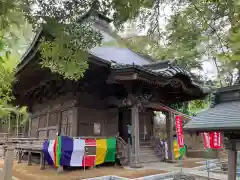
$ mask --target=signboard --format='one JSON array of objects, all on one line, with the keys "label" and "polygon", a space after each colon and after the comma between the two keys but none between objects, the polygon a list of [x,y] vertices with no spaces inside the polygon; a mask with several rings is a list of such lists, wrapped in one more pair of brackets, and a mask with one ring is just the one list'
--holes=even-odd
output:
[{"label": "signboard", "polygon": [[177,135],[178,143],[179,148],[183,148],[184,147],[183,134],[182,121],[182,117],[180,116],[176,116],[176,123],[175,121],[176,125],[176,131]]},{"label": "signboard", "polygon": [[204,143],[204,148],[207,148],[218,149],[222,148],[222,137],[220,132],[212,132],[206,133],[207,132],[203,133]]}]

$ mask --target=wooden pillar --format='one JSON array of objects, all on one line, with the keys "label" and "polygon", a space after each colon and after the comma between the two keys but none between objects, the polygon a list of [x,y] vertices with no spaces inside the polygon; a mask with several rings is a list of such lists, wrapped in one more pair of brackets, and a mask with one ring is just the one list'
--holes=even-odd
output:
[{"label": "wooden pillar", "polygon": [[228,180],[236,180],[236,176],[237,164],[237,151],[235,150],[229,149],[228,152]]},{"label": "wooden pillar", "polygon": [[61,130],[62,116],[62,111],[59,111],[59,113],[57,115],[58,120],[57,125],[57,131],[60,136],[61,134]]},{"label": "wooden pillar", "polygon": [[28,126],[29,124],[28,133],[28,137],[32,136],[31,135],[32,125],[32,113],[29,113],[29,122]]},{"label": "wooden pillar", "polygon": [[138,168],[142,167],[140,163],[139,156],[140,146],[139,129],[139,111],[138,106],[139,105],[136,104],[132,105],[131,110],[132,130],[132,151],[130,167],[134,168]]},{"label": "wooden pillar", "polygon": [[73,108],[73,112],[72,127],[72,135],[73,137],[77,137],[78,135],[78,108],[76,107]]},{"label": "wooden pillar", "polygon": [[[46,131],[45,138],[48,138],[49,136],[49,127],[50,115],[50,111],[48,111],[47,114],[46,119],[47,117],[46,127]],[[50,107],[47,108],[50,109]]]},{"label": "wooden pillar", "polygon": [[[8,180],[12,179],[12,172],[14,157],[14,148],[8,148],[7,150],[6,157],[4,161],[4,164],[3,171],[4,172],[0,172],[1,178],[0,179],[4,180]],[[1,174],[2,173],[2,176]]]},{"label": "wooden pillar", "polygon": [[40,120],[40,116],[38,116],[37,121],[36,135],[35,136],[37,139],[39,136],[39,128]]},{"label": "wooden pillar", "polygon": [[167,137],[168,153],[168,162],[172,162],[174,161],[173,146],[173,132],[172,134],[173,126],[173,118],[174,118],[172,113],[170,112],[168,112],[166,116],[166,129]]}]

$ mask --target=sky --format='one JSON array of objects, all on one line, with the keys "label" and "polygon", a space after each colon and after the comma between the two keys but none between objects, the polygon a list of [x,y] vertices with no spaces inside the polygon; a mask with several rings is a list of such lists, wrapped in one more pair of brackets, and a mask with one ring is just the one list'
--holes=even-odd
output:
[{"label": "sky", "polygon": [[[193,73],[196,73],[197,75],[206,76],[208,80],[209,79],[216,79],[217,77],[217,70],[215,65],[213,61],[214,60],[208,59],[205,57],[204,61],[202,63],[203,71],[199,72],[193,70]],[[162,27],[165,27],[167,23],[169,18],[172,13],[171,7],[168,5],[164,7],[164,11],[163,9],[160,10],[161,14],[160,12],[159,22]],[[126,31],[122,33],[120,33],[120,36],[129,36],[137,34],[138,35],[146,35],[147,33],[148,26],[146,26],[146,29],[139,31],[138,28],[136,33],[136,28],[132,28],[131,25],[128,28],[129,24],[126,24]]]}]

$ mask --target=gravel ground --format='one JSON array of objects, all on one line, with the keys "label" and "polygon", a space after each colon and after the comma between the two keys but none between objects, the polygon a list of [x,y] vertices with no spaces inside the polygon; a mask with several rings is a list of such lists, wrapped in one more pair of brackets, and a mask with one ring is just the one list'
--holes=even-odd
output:
[{"label": "gravel ground", "polygon": [[[65,173],[59,174],[58,174],[54,168],[50,167],[48,167],[44,170],[40,170],[39,165],[36,165],[28,166],[24,163],[18,164],[15,161],[13,171],[13,176],[14,176],[21,180],[57,180],[55,179],[62,180],[71,180],[82,179],[101,176],[114,175],[122,177],[131,178],[136,178],[156,174],[166,173],[166,171],[158,170],[128,170],[121,168],[118,165],[117,167],[111,166],[108,167],[104,166],[91,169],[87,169],[85,172],[83,169],[67,170],[63,172]],[[3,166],[3,161],[0,161],[0,168],[4,167]]]}]

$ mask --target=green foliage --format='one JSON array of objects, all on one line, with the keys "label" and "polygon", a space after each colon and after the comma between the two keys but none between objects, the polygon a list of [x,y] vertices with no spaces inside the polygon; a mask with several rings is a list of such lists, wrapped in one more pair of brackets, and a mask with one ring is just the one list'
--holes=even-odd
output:
[{"label": "green foliage", "polygon": [[[21,116],[21,121],[19,121],[19,125],[28,121],[28,115],[26,107],[15,107],[11,105],[11,103],[14,98],[12,94],[12,86],[14,79],[14,75],[15,69],[17,62],[18,59],[16,55],[5,53],[9,55],[2,56],[2,60],[3,60],[0,64],[0,120],[4,119],[8,121],[9,119],[5,117],[8,117],[13,114],[15,116],[14,120],[16,117]],[[10,119],[11,121],[14,119]]]},{"label": "green foliage", "polygon": [[[83,77],[84,73],[87,68],[88,53],[90,49],[100,44],[101,44],[101,34],[92,28],[92,23],[90,19],[86,20],[82,19],[88,12],[93,14],[98,11],[106,15],[110,15],[113,17],[115,26],[118,28],[127,20],[135,18],[139,13],[140,7],[151,7],[151,1],[133,0],[126,0],[122,1],[114,0],[105,0],[101,1],[97,0],[84,0],[78,1],[72,0],[64,1],[52,0],[50,4],[47,0],[40,1],[30,0],[25,0],[30,6],[24,8],[25,15],[29,22],[35,27],[43,26],[48,35],[54,38],[46,39],[42,39],[40,47],[41,55],[41,66],[50,68],[52,72],[57,73],[68,79],[77,80]],[[31,9],[37,5],[37,8]]]},{"label": "green foliage", "polygon": [[[222,85],[230,85],[233,81],[233,71],[235,68],[239,69],[239,55],[240,51],[239,46],[239,39],[240,27],[239,29],[240,5],[239,0],[227,0],[229,1],[221,0],[216,1],[200,0],[181,0],[168,1],[165,0],[161,1],[155,1],[151,10],[147,9],[143,9],[138,20],[142,23],[138,26],[145,29],[149,24],[148,36],[155,40],[154,46],[158,46],[160,50],[160,54],[158,59],[164,60],[165,59],[170,59],[175,61],[180,65],[190,69],[194,68],[201,69],[201,63],[207,59],[217,62],[215,64],[218,71],[218,77]],[[160,21],[160,19],[167,19],[167,24],[165,28],[161,27],[164,25]],[[168,11],[171,9],[171,15],[170,17],[165,14],[165,10]]]},{"label": "green foliage", "polygon": [[81,24],[77,23],[68,25],[61,28],[56,29],[52,34],[56,34],[54,40],[42,39],[40,47],[42,60],[41,63],[42,66],[50,68],[53,72],[61,74],[63,77],[74,80],[77,80],[83,77],[83,72],[87,69],[88,65],[87,61],[88,57],[88,50],[92,47],[96,46],[101,39],[101,35],[95,32],[91,27],[91,23],[83,23]]},{"label": "green foliage", "polygon": [[[51,42],[44,38],[41,44],[42,66],[48,67],[54,72],[59,73],[65,77],[76,80],[82,77],[84,72],[87,67],[87,51],[91,48],[101,43],[101,39],[88,23],[81,25],[78,24],[79,18],[88,13],[95,11],[99,11],[108,16],[112,17],[117,28],[121,28],[125,22],[139,18],[141,22],[138,27],[144,28],[149,27],[148,32],[148,37],[143,37],[151,46],[143,45],[143,49],[137,49],[137,51],[151,51],[149,54],[158,59],[171,59],[188,69],[195,68],[201,69],[202,57],[208,55],[209,58],[216,57],[221,61],[222,67],[225,65],[238,65],[239,57],[239,13],[240,6],[238,0],[231,0],[227,1],[223,0],[214,1],[200,0],[195,0],[191,1],[187,0],[162,1],[144,0],[89,0],[76,1],[72,0],[64,1],[52,0],[50,4],[47,0],[40,1],[32,0],[1,0],[1,17],[0,21],[2,30],[6,32],[12,24],[19,25],[20,17],[18,14],[23,12],[25,16],[35,29],[44,25],[50,35],[54,37],[54,41]],[[172,13],[165,29],[162,26],[158,19],[163,16],[166,7],[171,7]]]}]

